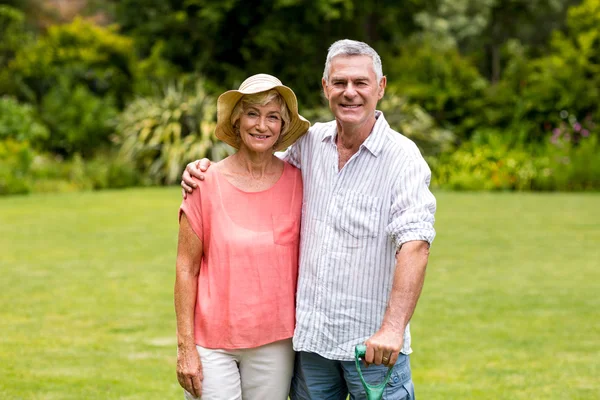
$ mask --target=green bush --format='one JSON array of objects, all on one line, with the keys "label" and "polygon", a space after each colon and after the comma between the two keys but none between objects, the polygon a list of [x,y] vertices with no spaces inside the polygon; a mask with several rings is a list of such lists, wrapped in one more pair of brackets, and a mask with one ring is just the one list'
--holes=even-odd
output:
[{"label": "green bush", "polygon": [[479,105],[478,101],[487,85],[486,81],[479,73],[470,60],[460,55],[457,49],[453,48],[438,49],[434,44],[424,41],[420,41],[415,43],[407,43],[400,48],[401,55],[388,61],[386,65],[386,73],[390,78],[388,86],[391,91],[407,98],[410,103],[417,104],[433,116],[437,124],[453,130],[460,139],[468,137],[474,127],[470,117],[477,114]]},{"label": "green bush", "polygon": [[479,143],[475,140],[466,142],[456,151],[442,155],[432,167],[432,185],[453,190],[529,190],[532,186],[532,181],[536,174],[537,165],[529,152],[519,148],[513,148],[502,140],[501,135],[488,134],[489,143]]},{"label": "green bush", "polygon": [[141,176],[133,164],[124,160],[117,153],[112,153],[100,154],[85,163],[85,172],[91,183],[93,189],[98,190],[112,188],[123,188],[137,186],[143,184]]},{"label": "green bush", "polygon": [[46,149],[67,156],[71,156],[78,153],[88,158],[100,147],[109,143],[109,136],[114,130],[117,121],[118,111],[112,96],[108,95],[101,97],[94,95],[86,86],[79,84],[74,85],[65,78],[60,80],[58,84],[48,91],[42,99],[40,106],[41,118],[51,130],[51,135],[46,142]]},{"label": "green bush", "polygon": [[139,174],[132,165],[119,158],[115,152],[103,152],[91,159],[85,160],[77,154],[67,160],[59,156],[48,154],[37,155],[31,164],[25,178],[30,192],[66,192],[86,190],[97,190],[113,188],[121,188],[135,186],[142,184]]},{"label": "green bush", "polygon": [[570,8],[567,21],[568,29],[564,32],[558,31],[553,34],[549,49],[544,56],[530,60],[524,56],[525,50],[516,41],[509,42],[506,48],[509,60],[499,83],[488,88],[483,98],[484,106],[481,113],[474,116],[477,125],[513,131],[518,129],[527,133],[528,142],[542,143],[552,128],[561,122],[561,114],[567,113],[579,116],[600,116],[600,31],[596,28],[600,22],[600,2],[596,0],[585,0],[580,5]]},{"label": "green bush", "polygon": [[0,140],[13,139],[20,142],[24,141],[28,141],[32,143],[36,143],[49,137],[49,130],[38,119],[34,109],[31,105],[25,104],[21,104],[14,99],[9,97],[0,97]]},{"label": "green bush", "polygon": [[22,12],[12,7],[0,4],[0,36],[3,40],[0,40],[0,67],[4,68],[14,57],[19,48],[31,39],[31,35],[26,31],[25,24],[25,17]]},{"label": "green bush", "polygon": [[30,147],[27,141],[18,142],[12,139],[8,139],[0,141],[0,195],[15,194],[21,194],[28,193],[31,189],[30,185],[27,178],[36,152]]},{"label": "green bush", "polygon": [[454,146],[455,136],[451,131],[436,126],[436,122],[433,117],[426,112],[423,108],[415,104],[409,104],[405,98],[395,95],[392,91],[388,91],[378,105],[379,109],[384,112],[386,119],[391,127],[414,141],[426,157],[432,157],[451,150]]},{"label": "green bush", "polygon": [[123,158],[134,164],[139,171],[154,184],[173,184],[179,180],[183,166],[188,162],[205,156],[217,161],[227,155],[227,146],[215,140],[213,133],[216,122],[216,101],[206,94],[202,80],[197,80],[193,86],[182,80],[175,84],[167,86],[162,97],[144,97],[136,99],[121,114],[117,130]]},{"label": "green bush", "polygon": [[14,58],[9,64],[8,72],[13,79],[22,81],[25,87],[20,87],[19,97],[26,97],[29,101],[38,102],[56,85],[61,77],[66,77],[69,82],[85,85],[94,94],[102,96],[111,94],[121,106],[132,93],[132,64],[134,64],[134,55],[133,40],[118,34],[115,27],[104,28],[76,17],[72,23],[50,26],[46,34],[33,43],[21,46]]},{"label": "green bush", "polygon": [[600,130],[594,122],[590,119],[580,122],[573,118],[569,121],[567,117],[563,123],[553,130],[552,136],[539,147],[539,158],[543,173],[538,174],[537,178],[533,183],[533,190],[554,190],[569,191],[600,190]]},{"label": "green bush", "polygon": [[[477,133],[470,142],[466,142],[456,151],[443,154],[432,164],[434,186],[454,190],[510,190],[525,191],[529,190],[566,191],[600,190],[600,143],[597,133],[582,127],[577,121],[573,126],[564,124],[553,130],[553,134],[540,143],[519,144],[518,135],[490,131]],[[595,129],[595,125],[590,122],[589,126]]]}]

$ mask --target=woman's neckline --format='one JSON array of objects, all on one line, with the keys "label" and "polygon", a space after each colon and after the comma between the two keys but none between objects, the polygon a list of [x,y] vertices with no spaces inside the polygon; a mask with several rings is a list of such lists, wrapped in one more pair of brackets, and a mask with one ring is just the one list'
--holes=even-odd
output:
[{"label": "woman's neckline", "polygon": [[282,181],[283,177],[286,173],[286,172],[289,167],[286,162],[282,161],[283,162],[283,166],[281,174],[273,184],[269,187],[265,189],[257,191],[248,191],[241,188],[237,186],[226,177],[220,170],[220,168],[213,168],[213,172],[217,174],[219,178],[225,181],[229,185],[236,190],[242,193],[247,194],[259,194],[267,192],[271,190],[275,187]]}]

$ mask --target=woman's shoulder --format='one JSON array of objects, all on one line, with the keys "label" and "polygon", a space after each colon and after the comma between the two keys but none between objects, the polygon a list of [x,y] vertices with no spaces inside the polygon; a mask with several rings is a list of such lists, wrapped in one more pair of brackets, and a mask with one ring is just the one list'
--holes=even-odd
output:
[{"label": "woman's shoulder", "polygon": [[284,165],[284,174],[288,174],[292,176],[301,176],[301,170],[297,168],[293,165],[287,162],[288,161],[281,160]]}]

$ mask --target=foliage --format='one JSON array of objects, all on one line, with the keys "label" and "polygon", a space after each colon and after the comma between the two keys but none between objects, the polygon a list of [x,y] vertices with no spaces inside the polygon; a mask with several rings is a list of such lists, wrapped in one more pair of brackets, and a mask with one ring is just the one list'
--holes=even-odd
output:
[{"label": "foliage", "polygon": [[12,139],[0,140],[0,195],[13,194],[21,194],[30,192],[30,187],[26,179],[28,175],[35,153],[27,141],[22,141],[18,142]]},{"label": "foliage", "polygon": [[514,149],[500,139],[495,140],[490,137],[492,143],[480,145],[473,141],[466,142],[458,149],[451,153],[446,153],[438,162],[431,166],[433,171],[433,185],[444,188],[455,190],[526,190],[531,188],[531,182],[535,174],[536,166],[529,153],[522,149]]},{"label": "foliage", "polygon": [[432,37],[438,45],[445,47],[456,46],[476,60],[478,69],[493,82],[497,82],[501,79],[503,70],[508,60],[502,50],[505,43],[514,40],[524,43],[527,47],[531,46],[535,56],[544,53],[546,43],[553,31],[563,29],[565,20],[564,16],[568,6],[578,3],[581,0],[513,0],[509,1],[495,0],[437,0],[429,2],[423,10],[415,14],[415,20],[422,31],[416,34]]},{"label": "foliage", "polygon": [[451,131],[438,127],[434,119],[423,108],[416,104],[410,104],[406,99],[396,95],[388,91],[377,107],[383,111],[387,121],[391,127],[409,138],[415,142],[425,156],[430,157],[438,156],[442,153],[448,152],[452,149],[455,138]]},{"label": "foliage", "polygon": [[203,80],[199,79],[191,85],[183,80],[167,86],[162,97],[141,97],[133,101],[121,114],[118,129],[122,156],[131,162],[153,183],[172,184],[179,180],[183,164],[199,158],[208,157],[214,160],[222,158],[227,152],[224,144],[216,142],[213,133],[216,123],[216,101],[206,94]]},{"label": "foliage", "polygon": [[186,72],[199,71],[211,82],[219,83],[222,89],[234,88],[249,75],[261,72],[274,74],[296,91],[301,105],[312,108],[320,104],[320,79],[327,49],[334,40],[348,37],[369,42],[385,57],[395,52],[396,46],[416,28],[411,15],[423,7],[423,0],[405,1],[400,8],[396,0],[386,0],[375,3],[356,0],[323,0],[308,2],[297,0],[252,1],[230,0],[217,2],[204,0],[167,0],[158,2],[154,0],[122,0],[116,3],[116,19],[125,33],[134,37],[143,58],[149,55],[155,42],[164,41],[164,57]]},{"label": "foliage", "polygon": [[[481,112],[471,115],[473,126],[487,126],[512,131],[519,130],[527,132],[529,141],[539,143],[547,136],[550,129],[561,121],[560,115],[565,112],[582,118],[596,116],[600,111],[600,35],[596,29],[585,30],[586,23],[569,17],[568,23],[569,29],[568,33],[555,32],[550,43],[550,51],[542,57],[531,59],[526,58],[526,50],[521,43],[514,41],[507,43],[505,49],[509,60],[502,79],[498,84],[489,87],[481,99]],[[592,10],[587,8],[588,0],[579,7],[572,8],[569,14],[578,16],[582,8],[593,15]],[[595,18],[600,22],[600,11]]]},{"label": "foliage", "polygon": [[31,165],[27,179],[31,192],[67,192],[83,190],[95,190],[136,186],[142,184],[141,180],[133,165],[124,161],[113,152],[98,153],[94,158],[85,161],[77,154],[69,160],[47,154],[37,155]]},{"label": "foliage", "polygon": [[32,44],[21,47],[13,60],[9,65],[9,72],[17,79],[22,80],[24,87],[20,88],[19,95],[37,103],[57,84],[61,77],[66,78],[71,82],[85,85],[92,92],[98,95],[113,95],[119,104],[123,104],[126,98],[131,94],[132,84],[133,43],[131,39],[118,34],[115,27],[104,28],[79,18],[68,24],[51,26],[45,35]]},{"label": "foliage", "polygon": [[[573,126],[564,124],[553,130],[553,134],[542,143],[527,145],[519,142],[518,135],[503,135],[497,132],[489,131],[474,137],[472,141],[466,142],[456,151],[442,155],[433,166],[433,184],[439,187],[457,190],[554,190],[565,191],[600,190],[600,143],[597,132],[592,132],[582,127],[580,123],[574,121]],[[590,122],[590,127],[596,127]]]},{"label": "foliage", "polygon": [[21,104],[14,99],[9,97],[0,97],[0,140],[11,139],[19,142],[28,141],[32,143],[36,143],[49,137],[49,131],[38,119],[34,109],[30,104]]},{"label": "foliage", "polygon": [[471,116],[477,113],[477,100],[482,96],[487,84],[469,60],[461,56],[455,48],[440,48],[434,43],[427,41],[419,41],[405,44],[401,49],[401,55],[391,60],[387,67],[388,73],[393,79],[389,85],[390,89],[408,98],[411,103],[419,104],[428,112],[432,114],[438,123],[446,127],[454,129],[460,138],[464,138],[468,136],[473,127]]},{"label": "foliage", "polygon": [[116,125],[118,112],[112,96],[108,95],[101,97],[96,96],[85,86],[81,84],[73,84],[66,79],[60,79],[57,85],[50,89],[43,97],[40,105],[42,118],[51,130],[52,134],[46,144],[47,149],[60,154],[68,156],[79,153],[86,157],[91,155],[99,146],[109,144],[108,138]]},{"label": "foliage", "polygon": [[149,56],[135,64],[134,69],[135,80],[134,81],[134,93],[138,96],[149,96],[160,92],[160,88],[173,81],[174,78],[182,75],[180,68],[168,61],[164,56],[166,49],[166,45],[164,41],[160,40],[153,45]]},{"label": "foliage", "polygon": [[0,36],[3,40],[0,40],[0,67],[5,68],[9,60],[13,59],[18,49],[30,39],[30,33],[26,30],[24,13],[14,8],[0,4]]}]

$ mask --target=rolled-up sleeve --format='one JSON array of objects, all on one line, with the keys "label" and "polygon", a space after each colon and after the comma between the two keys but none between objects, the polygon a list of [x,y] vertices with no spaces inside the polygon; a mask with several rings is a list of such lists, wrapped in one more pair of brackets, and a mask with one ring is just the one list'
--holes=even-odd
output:
[{"label": "rolled-up sleeve", "polygon": [[404,165],[400,175],[396,178],[393,191],[390,219],[385,231],[395,244],[396,248],[400,248],[405,242],[417,240],[425,241],[431,244],[435,236],[434,226],[436,206],[436,199],[429,189],[431,172],[425,160],[420,156],[409,159]]}]

